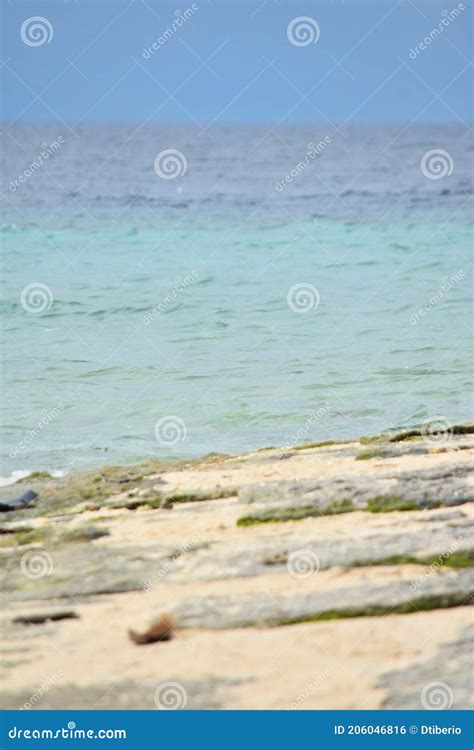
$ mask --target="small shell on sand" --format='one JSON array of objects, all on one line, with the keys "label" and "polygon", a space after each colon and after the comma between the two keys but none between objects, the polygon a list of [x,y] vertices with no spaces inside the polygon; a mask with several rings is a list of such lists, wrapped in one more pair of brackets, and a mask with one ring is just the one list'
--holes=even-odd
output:
[{"label": "small shell on sand", "polygon": [[164,614],[155,620],[142,632],[138,632],[132,629],[128,631],[129,636],[134,643],[141,645],[162,641],[170,641],[174,634],[173,629],[177,626],[175,621],[170,615]]}]

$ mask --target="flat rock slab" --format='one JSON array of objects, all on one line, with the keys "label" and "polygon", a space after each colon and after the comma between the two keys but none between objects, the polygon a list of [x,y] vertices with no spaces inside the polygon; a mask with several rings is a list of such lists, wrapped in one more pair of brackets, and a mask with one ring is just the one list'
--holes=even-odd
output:
[{"label": "flat rock slab", "polygon": [[474,626],[465,629],[457,640],[444,646],[434,658],[420,664],[415,664],[409,668],[385,675],[378,685],[390,692],[383,704],[384,709],[431,709],[435,710],[450,709],[472,710],[474,706],[474,686],[472,657],[474,646]]},{"label": "flat rock slab", "polygon": [[[335,566],[354,567],[387,564],[419,563],[425,567],[432,565],[439,568],[443,565],[449,567],[453,553],[462,552],[474,558],[474,526],[470,518],[463,519],[461,514],[461,518],[455,516],[451,524],[434,520],[430,523],[421,523],[417,529],[410,528],[409,532],[399,523],[377,532],[358,534],[345,538],[343,545],[339,537],[326,538],[316,531],[309,533],[301,529],[299,524],[291,525],[291,531],[283,536],[257,538],[247,529],[248,541],[232,544],[218,543],[181,558],[170,575],[176,580],[220,580],[279,572],[286,567],[292,554],[303,558],[309,553],[314,556],[314,563],[321,571]],[[451,563],[456,564],[454,556]]]},{"label": "flat rock slab", "polygon": [[170,553],[164,548],[132,546],[103,546],[92,543],[79,543],[47,548],[31,547],[20,549],[11,553],[2,560],[2,573],[0,577],[0,588],[11,601],[42,600],[56,598],[79,598],[98,594],[140,590],[145,590],[149,577],[167,569],[169,563]]},{"label": "flat rock slab", "polygon": [[392,472],[371,477],[359,476],[350,476],[319,481],[315,480],[260,482],[239,489],[239,501],[246,504],[255,504],[261,506],[253,517],[263,520],[281,512],[282,520],[287,516],[291,519],[293,511],[307,511],[307,515],[313,514],[327,514],[369,509],[389,510],[459,505],[474,500],[474,466],[462,464],[412,472]]},{"label": "flat rock slab", "polygon": [[370,583],[353,587],[300,593],[270,594],[265,593],[242,596],[199,597],[187,599],[174,608],[174,614],[181,627],[226,628],[235,628],[256,626],[261,627],[308,621],[351,617],[383,615],[391,613],[405,613],[434,608],[468,605],[474,603],[474,581],[470,569],[427,577],[419,585],[416,580],[400,582],[396,581],[386,585],[376,585]]},{"label": "flat rock slab", "polygon": [[195,681],[171,678],[161,682],[157,679],[156,683],[137,683],[125,681],[120,683],[81,685],[65,684],[59,675],[57,681],[50,681],[46,688],[35,692],[21,691],[2,697],[2,709],[7,710],[25,709],[30,710],[61,709],[65,706],[72,710],[150,710],[163,708],[191,710],[216,709],[222,708],[226,704],[231,689],[241,684],[244,680],[211,678],[207,680]]},{"label": "flat rock slab", "polygon": [[[454,431],[442,445],[412,432],[341,444],[266,450],[234,458],[216,457],[170,465],[153,462],[127,470],[110,468],[65,478],[31,477],[26,485],[39,493],[37,505],[1,515],[0,560],[4,606],[0,655],[5,675],[2,686],[6,708],[156,708],[155,692],[162,682],[179,683],[186,693],[184,708],[377,708],[383,705],[419,708],[424,681],[445,681],[454,693],[453,707],[466,706],[466,666],[457,661],[466,650],[459,637],[472,617],[472,559],[474,522],[473,438]],[[166,615],[179,619],[181,627],[170,641],[135,645],[127,631]],[[16,486],[1,490],[6,503],[22,494]],[[290,519],[294,511],[301,522],[257,525],[259,521]],[[257,517],[257,524],[238,524],[244,514]],[[456,651],[444,650],[448,640]]]}]

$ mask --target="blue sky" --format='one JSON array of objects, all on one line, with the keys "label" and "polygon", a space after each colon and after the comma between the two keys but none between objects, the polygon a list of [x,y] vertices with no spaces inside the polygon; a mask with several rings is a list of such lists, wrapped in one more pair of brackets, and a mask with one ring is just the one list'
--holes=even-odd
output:
[{"label": "blue sky", "polygon": [[[193,4],[188,0],[171,3],[142,0],[59,1],[19,2],[3,3],[2,78],[3,88],[2,119],[10,121],[123,122],[283,122],[471,122],[468,60],[472,51],[471,24],[472,6],[466,1],[462,10],[425,49],[410,58],[410,52],[441,22],[443,11],[452,11],[458,4],[449,2],[328,0],[319,2],[287,2],[272,0],[251,2],[197,1],[197,9],[148,59],[143,53],[174,23],[177,7],[183,12]],[[289,42],[287,33],[288,23],[300,15],[315,20],[320,32],[318,42],[299,47]],[[46,18],[54,31],[50,42],[35,47],[24,43],[19,32],[23,22],[34,15]]]}]

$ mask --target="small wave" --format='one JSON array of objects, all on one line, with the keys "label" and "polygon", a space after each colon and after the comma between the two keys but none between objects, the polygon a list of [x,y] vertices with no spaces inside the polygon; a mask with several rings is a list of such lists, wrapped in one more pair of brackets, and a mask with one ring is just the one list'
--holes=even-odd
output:
[{"label": "small wave", "polygon": [[389,247],[393,249],[406,250],[410,249],[409,248],[407,245],[397,242],[393,242],[391,243],[390,243]]},{"label": "small wave", "polygon": [[119,314],[129,314],[127,313],[140,314],[145,312],[149,312],[150,307],[146,306],[140,307],[124,306],[113,308],[107,308],[96,310],[88,315],[93,318],[102,319],[109,316]]},{"label": "small wave", "polygon": [[25,478],[29,476],[32,472],[27,470],[18,470],[13,472],[8,476],[0,476],[0,487],[8,486],[14,484],[20,480]]},{"label": "small wave", "polygon": [[[15,470],[8,476],[0,476],[0,487],[4,487],[12,485],[30,476],[34,473],[33,470]],[[63,470],[51,470],[46,472],[48,474],[53,478],[58,478],[66,476],[67,472]]]},{"label": "small wave", "polygon": [[81,378],[95,377],[100,376],[105,376],[113,374],[122,372],[122,368],[118,366],[111,366],[113,367],[91,370],[85,373],[81,374]]}]

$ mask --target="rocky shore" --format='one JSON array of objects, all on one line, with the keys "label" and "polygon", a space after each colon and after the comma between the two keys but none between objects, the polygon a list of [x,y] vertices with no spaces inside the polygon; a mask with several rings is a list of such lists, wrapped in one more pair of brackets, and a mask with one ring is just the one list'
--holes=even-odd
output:
[{"label": "rocky shore", "polygon": [[[56,479],[39,473],[1,491],[0,548],[2,574],[3,708],[267,708],[276,709],[469,708],[473,614],[474,424],[462,424],[433,436],[417,430],[350,441],[265,449],[236,457],[215,454],[175,465],[152,461],[128,469],[121,467]],[[13,500],[26,491],[37,493],[15,507]]]}]

